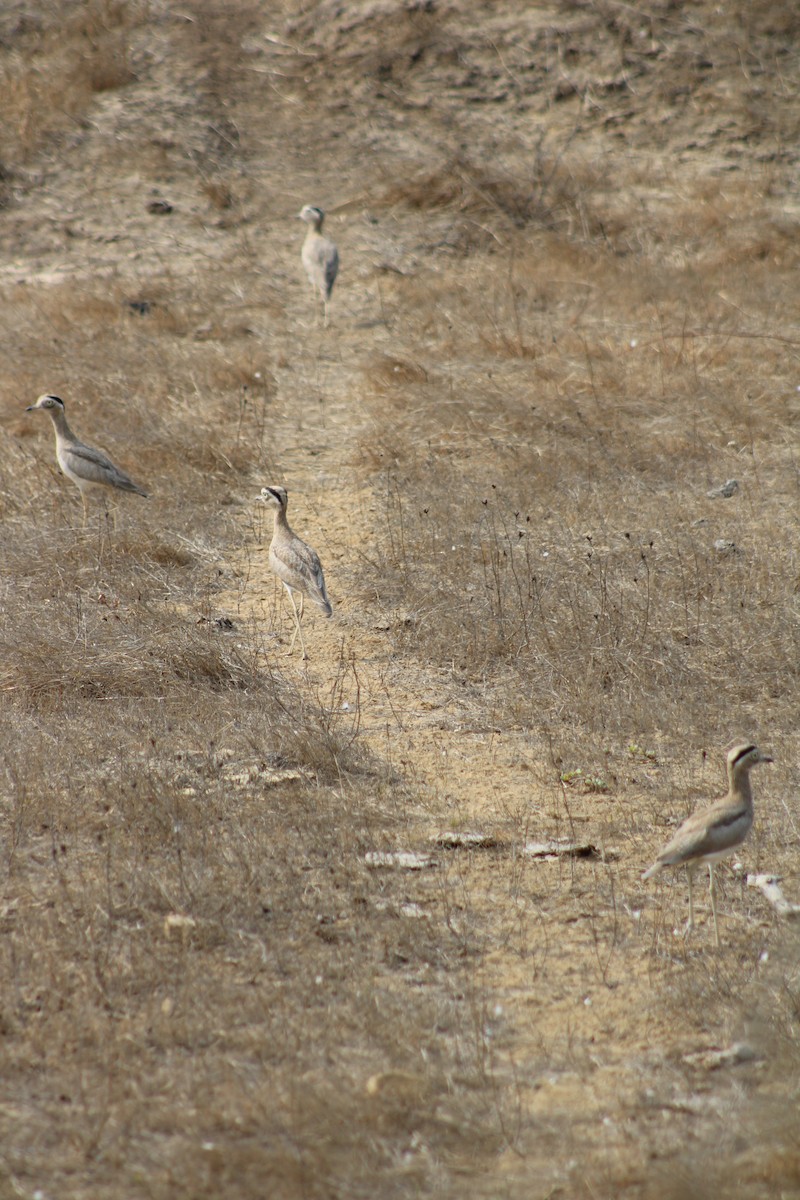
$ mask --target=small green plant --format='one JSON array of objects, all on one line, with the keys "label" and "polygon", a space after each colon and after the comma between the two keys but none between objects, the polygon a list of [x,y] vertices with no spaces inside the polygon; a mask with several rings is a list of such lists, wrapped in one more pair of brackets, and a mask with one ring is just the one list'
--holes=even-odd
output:
[{"label": "small green plant", "polygon": [[571,771],[563,772],[560,776],[560,781],[567,786],[582,784],[586,793],[603,793],[611,790],[608,782],[600,776],[584,774],[582,767]]},{"label": "small green plant", "polygon": [[655,751],[651,749],[645,749],[632,741],[627,748],[628,753],[632,758],[643,759],[653,762],[657,762],[657,756]]}]

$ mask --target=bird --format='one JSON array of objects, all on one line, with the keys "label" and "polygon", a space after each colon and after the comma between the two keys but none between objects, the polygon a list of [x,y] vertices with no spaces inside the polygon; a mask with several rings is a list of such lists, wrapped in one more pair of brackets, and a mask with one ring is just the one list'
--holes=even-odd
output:
[{"label": "bird", "polygon": [[300,255],[313,291],[319,291],[323,301],[324,311],[324,326],[328,326],[328,305],[339,267],[339,255],[335,244],[321,233],[325,215],[323,210],[313,205],[305,205],[298,214],[299,218],[309,224]]},{"label": "bird", "polygon": [[653,864],[641,876],[645,881],[667,867],[687,865],[689,887],[689,932],[694,929],[692,874],[697,865],[707,863],[709,870],[709,884],[716,945],[720,946],[714,879],[714,863],[730,854],[746,840],[753,823],[753,802],[749,774],[751,768],[761,763],[772,763],[774,758],[761,752],[755,744],[745,741],[734,741],[728,749],[726,759],[728,793],[708,807],[698,810],[682,823],[670,841],[662,848]]},{"label": "bird", "polygon": [[[286,514],[288,499],[286,490],[282,487],[263,487],[259,499],[274,510],[274,523],[273,534],[269,550],[269,564],[272,571],[284,584],[291,600],[296,626],[287,655],[292,655],[296,639],[299,634],[303,660],[307,659],[300,623],[302,619],[305,597],[309,598],[322,612],[326,618],[332,617],[332,607],[328,597],[321,562],[316,552],[296,535],[288,523]],[[300,610],[299,617],[293,594],[296,590],[300,595]]]},{"label": "bird", "polygon": [[28,412],[40,410],[48,412],[53,422],[55,433],[57,461],[62,471],[80,490],[83,504],[84,526],[87,518],[87,491],[93,487],[105,486],[147,497],[148,493],[119,468],[102,452],[86,445],[77,438],[70,428],[66,418],[64,401],[54,394],[42,394],[35,403],[25,408]]}]

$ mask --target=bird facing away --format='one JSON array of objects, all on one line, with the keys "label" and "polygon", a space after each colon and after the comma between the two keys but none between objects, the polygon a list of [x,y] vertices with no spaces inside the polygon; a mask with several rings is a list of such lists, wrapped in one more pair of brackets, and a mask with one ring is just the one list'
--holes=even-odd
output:
[{"label": "bird facing away", "polygon": [[313,290],[322,296],[324,311],[324,325],[328,326],[328,305],[339,267],[339,255],[335,244],[321,233],[325,214],[320,208],[310,205],[305,205],[297,216],[309,226],[301,251],[302,262]]},{"label": "bird facing away", "polygon": [[55,433],[57,461],[63,473],[79,487],[83,503],[84,525],[86,521],[87,511],[86,493],[93,487],[104,486],[135,493],[146,498],[147,493],[103,453],[82,443],[71,430],[66,420],[64,403],[57,395],[43,394],[34,404],[27,407],[26,411],[42,410],[48,412],[53,422]]},{"label": "bird facing away", "polygon": [[[263,487],[259,498],[274,510],[274,529],[269,551],[269,566],[287,588],[292,605],[296,627],[287,655],[292,654],[296,639],[299,633],[303,660],[308,659],[300,627],[306,595],[320,610],[327,619],[332,616],[332,607],[327,594],[323,571],[318,554],[297,536],[289,526],[286,515],[287,505],[287,491],[281,487]],[[300,610],[299,617],[293,594],[296,590],[300,595]]]},{"label": "bird facing away", "polygon": [[730,854],[745,841],[753,824],[753,802],[749,774],[751,768],[760,763],[769,763],[774,760],[747,741],[736,741],[727,750],[728,793],[708,807],[697,811],[681,824],[673,837],[661,850],[654,864],[642,874],[644,881],[667,867],[687,865],[689,886],[689,931],[694,929],[692,874],[698,864],[707,863],[709,868],[710,890],[716,945],[720,946],[717,917],[713,864]]}]

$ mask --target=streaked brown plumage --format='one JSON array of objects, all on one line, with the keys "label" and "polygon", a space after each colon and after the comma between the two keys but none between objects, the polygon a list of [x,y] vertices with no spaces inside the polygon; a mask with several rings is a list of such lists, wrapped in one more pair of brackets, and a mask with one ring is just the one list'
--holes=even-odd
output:
[{"label": "streaked brown plumage", "polygon": [[[288,499],[286,490],[281,487],[263,487],[259,498],[274,510],[274,522],[273,535],[269,550],[269,560],[270,568],[284,584],[289,594],[294,614],[296,627],[288,653],[292,653],[296,639],[299,633],[303,658],[307,658],[301,628],[305,597],[309,598],[322,612],[325,617],[332,617],[332,607],[327,594],[323,571],[319,558],[315,551],[298,537],[289,526],[286,514]],[[300,595],[300,612],[298,616],[293,594],[296,590]]]},{"label": "streaked brown plumage", "polygon": [[681,824],[673,837],[662,849],[653,865],[643,873],[642,879],[646,880],[667,867],[686,865],[688,870],[690,911],[689,928],[694,929],[692,882],[693,870],[700,864],[707,863],[709,868],[711,901],[717,947],[719,942],[713,867],[715,862],[730,854],[745,841],[753,824],[753,804],[749,773],[752,766],[773,761],[771,757],[761,753],[754,744],[738,740],[728,749],[726,761],[729,788],[727,794],[708,807],[697,811]]}]

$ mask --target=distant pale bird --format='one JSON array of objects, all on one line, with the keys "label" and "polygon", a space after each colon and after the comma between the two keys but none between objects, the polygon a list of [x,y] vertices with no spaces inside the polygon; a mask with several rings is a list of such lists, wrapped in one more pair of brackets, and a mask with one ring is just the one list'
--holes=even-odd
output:
[{"label": "distant pale bird", "polygon": [[57,395],[45,394],[38,398],[35,404],[27,407],[26,411],[42,410],[49,414],[54,424],[57,461],[62,471],[80,490],[83,504],[84,524],[87,516],[87,492],[94,487],[108,487],[134,493],[146,497],[147,493],[103,453],[81,442],[70,429],[66,419],[64,402]]},{"label": "distant pale bird", "polygon": [[673,837],[661,850],[654,864],[642,874],[642,879],[646,880],[667,867],[686,865],[689,885],[689,930],[694,928],[692,881],[693,871],[700,864],[708,863],[710,882],[709,886],[714,924],[716,946],[720,945],[718,928],[714,879],[714,863],[730,854],[744,842],[753,825],[753,802],[749,774],[751,768],[760,763],[769,763],[774,760],[750,742],[734,742],[727,752],[728,793],[710,806],[696,812],[681,824]]},{"label": "distant pale bird", "polygon": [[[327,594],[322,565],[316,552],[296,535],[290,527],[286,516],[287,504],[287,491],[281,487],[263,487],[259,498],[274,510],[274,522],[273,535],[269,550],[269,564],[271,569],[284,584],[291,600],[296,626],[288,653],[292,653],[296,639],[299,633],[303,659],[307,658],[301,627],[305,597],[309,598],[321,611],[325,617],[332,617],[332,607]],[[299,616],[293,594],[296,590],[300,595],[300,611]]]},{"label": "distant pale bird", "polygon": [[339,267],[339,258],[338,251],[334,243],[321,233],[325,214],[320,208],[310,205],[305,205],[298,215],[300,219],[306,222],[309,226],[301,251],[301,259],[314,293],[319,292],[323,302],[324,312],[324,325],[328,326],[328,305]]}]

